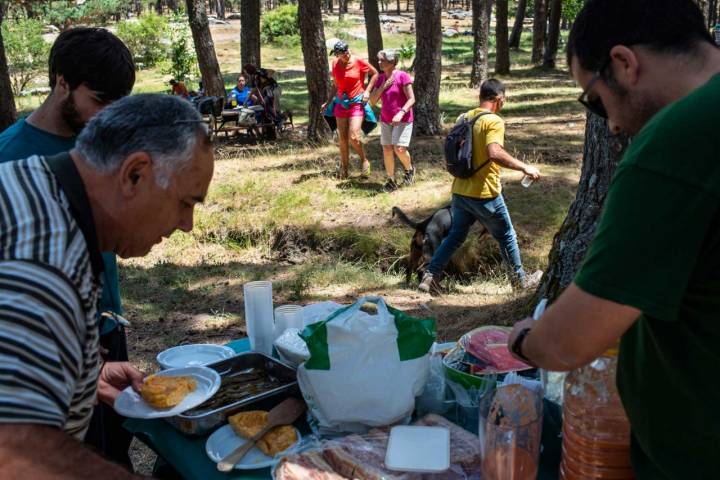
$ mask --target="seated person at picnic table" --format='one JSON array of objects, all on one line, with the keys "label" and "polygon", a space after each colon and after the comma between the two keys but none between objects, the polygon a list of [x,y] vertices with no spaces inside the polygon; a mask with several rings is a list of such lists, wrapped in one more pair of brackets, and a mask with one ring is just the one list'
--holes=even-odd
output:
[{"label": "seated person at picnic table", "polygon": [[0,237],[0,368],[3,378],[0,384],[0,478],[44,478],[139,478],[78,442],[85,436],[96,400],[111,406],[126,386],[139,390],[144,374],[127,362],[102,361],[98,341],[99,331],[95,313],[102,284],[103,266],[101,251],[111,251],[125,258],[145,256],[153,246],[176,230],[192,231],[194,205],[204,200],[213,171],[213,152],[202,117],[190,103],[167,95],[145,94],[125,97],[104,108],[90,120],[77,139],[75,149],[56,155],[39,155],[0,164]]},{"label": "seated person at picnic table", "polygon": [[233,88],[228,96],[226,105],[230,108],[238,108],[244,106],[253,104],[253,97],[251,88],[247,84],[247,79],[244,74],[240,74],[238,77],[236,86]]},{"label": "seated person at picnic table", "polygon": [[188,90],[183,81],[179,81],[171,78],[170,82],[172,95],[179,96],[183,98],[188,98],[189,94]]}]

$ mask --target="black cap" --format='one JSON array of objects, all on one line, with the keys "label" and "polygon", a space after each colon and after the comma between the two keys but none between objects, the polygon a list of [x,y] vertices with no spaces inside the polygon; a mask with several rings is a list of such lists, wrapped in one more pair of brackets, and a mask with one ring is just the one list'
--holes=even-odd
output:
[{"label": "black cap", "polygon": [[338,40],[333,47],[330,53],[330,55],[334,55],[344,53],[348,53],[349,49],[348,43],[342,40]]}]

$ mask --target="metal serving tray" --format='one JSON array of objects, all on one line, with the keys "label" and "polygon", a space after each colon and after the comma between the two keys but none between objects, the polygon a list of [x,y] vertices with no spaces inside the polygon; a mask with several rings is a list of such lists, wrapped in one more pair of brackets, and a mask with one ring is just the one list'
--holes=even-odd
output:
[{"label": "metal serving tray", "polygon": [[225,423],[228,416],[243,410],[259,409],[268,410],[289,396],[299,396],[299,392],[295,369],[275,359],[261,353],[246,352],[207,366],[217,371],[223,379],[243,374],[249,369],[254,368],[264,370],[271,377],[278,380],[281,384],[277,387],[221,406],[214,409],[195,414],[188,412],[173,417],[165,418],[169,423],[185,435],[196,436],[203,435]]}]

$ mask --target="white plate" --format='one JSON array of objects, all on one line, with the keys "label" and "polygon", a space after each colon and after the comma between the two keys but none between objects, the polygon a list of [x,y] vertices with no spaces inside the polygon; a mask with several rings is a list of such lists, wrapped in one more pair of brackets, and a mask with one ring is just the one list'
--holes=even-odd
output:
[{"label": "white plate", "polygon": [[235,356],[237,353],[231,348],[226,346],[210,344],[192,344],[190,345],[182,345],[170,348],[158,354],[156,358],[157,361],[163,369],[188,367],[195,366],[203,366]]},{"label": "white plate", "polygon": [[197,389],[188,395],[176,406],[168,409],[156,409],[147,404],[131,387],[127,387],[115,400],[114,407],[119,414],[130,418],[149,419],[171,417],[198,406],[213,396],[219,389],[221,382],[220,376],[215,370],[205,367],[187,367],[161,371],[156,375],[165,376],[192,376],[197,382]]},{"label": "white plate", "polygon": [[[233,430],[230,424],[226,424],[211,434],[206,443],[206,453],[211,460],[218,463],[224,458],[237,448],[241,446],[246,440],[238,436]],[[279,460],[266,455],[255,446],[249,450],[249,451],[234,468],[244,470],[264,468],[273,466]],[[298,441],[300,440],[301,436],[299,431],[295,428]]]}]

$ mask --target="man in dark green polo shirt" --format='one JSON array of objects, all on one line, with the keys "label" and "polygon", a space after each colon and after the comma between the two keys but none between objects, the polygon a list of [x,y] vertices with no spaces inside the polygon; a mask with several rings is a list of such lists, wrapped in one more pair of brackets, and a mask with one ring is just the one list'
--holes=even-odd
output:
[{"label": "man in dark green polo shirt", "polygon": [[576,20],[568,44],[568,58],[574,78],[584,90],[580,101],[595,113],[607,117],[611,132],[628,131],[634,138],[614,176],[594,241],[575,280],[535,324],[529,318],[517,324],[510,339],[510,349],[534,364],[550,370],[571,370],[588,363],[620,340],[617,386],[631,425],[633,465],[637,479],[718,479],[717,455],[720,451],[720,382],[715,378],[720,356],[720,51],[713,43],[698,7],[690,0],[589,0]]},{"label": "man in dark green polo shirt", "polygon": [[[42,155],[52,155],[71,150],[74,146],[76,137],[87,121],[101,109],[113,101],[129,94],[134,84],[135,68],[130,52],[121,40],[106,30],[95,28],[73,28],[59,35],[52,47],[49,60],[49,78],[51,93],[39,108],[26,118],[21,119],[0,134],[0,163],[25,158],[35,154]],[[100,449],[117,461],[129,462],[126,451],[132,437],[120,427],[121,418],[107,405],[99,405],[86,440]],[[123,314],[119,291],[118,270],[115,253],[102,253],[104,263],[103,288],[97,314],[105,312]],[[124,331],[114,320],[103,317],[101,321],[101,344],[107,350],[106,359],[114,361],[127,361],[127,350]]]}]

